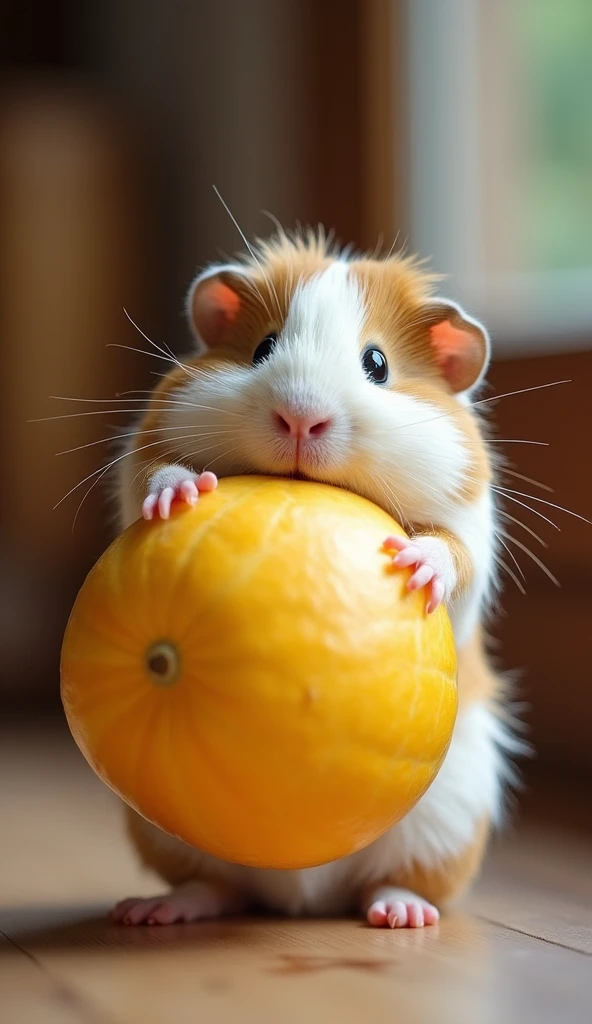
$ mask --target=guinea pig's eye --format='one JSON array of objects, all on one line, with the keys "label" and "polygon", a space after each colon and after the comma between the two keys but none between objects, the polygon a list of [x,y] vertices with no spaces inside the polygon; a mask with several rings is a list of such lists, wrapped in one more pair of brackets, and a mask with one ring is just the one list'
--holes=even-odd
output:
[{"label": "guinea pig's eye", "polygon": [[266,360],[271,353],[277,341],[277,333],[273,332],[264,337],[253,353],[252,362],[254,366]]},{"label": "guinea pig's eye", "polygon": [[362,365],[369,379],[373,382],[378,384],[382,384],[386,382],[388,378],[388,365],[387,360],[384,354],[380,349],[373,345],[369,345],[362,354]]}]

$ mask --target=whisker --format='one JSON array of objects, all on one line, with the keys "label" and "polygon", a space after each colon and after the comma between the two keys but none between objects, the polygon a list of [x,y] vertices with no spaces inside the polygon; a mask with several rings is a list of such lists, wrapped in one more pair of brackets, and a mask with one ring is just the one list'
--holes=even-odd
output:
[{"label": "whisker", "polygon": [[[252,257],[262,274],[263,278],[270,286],[275,298],[278,314],[281,319],[281,309],[277,292],[272,280],[266,275],[262,265],[257,256],[254,249],[249,242],[245,234],[240,227],[237,220],[229,209],[228,205],[222,197],[217,187],[213,186],[214,191],[238,232]],[[265,309],[272,320],[271,314],[266,305]]]},{"label": "whisker", "polygon": [[[127,393],[116,393],[114,398],[101,399],[70,396],[49,395],[48,398],[51,400],[65,401],[81,403],[98,404],[113,404],[114,400],[119,400],[120,395],[124,395]],[[121,398],[122,401],[131,402],[129,401],[145,402],[145,399],[141,399]],[[149,394],[154,394],[153,390],[148,390],[144,393]]]},{"label": "whisker", "polygon": [[[509,439],[487,438],[487,445],[494,444],[507,444],[511,443],[535,445],[540,446],[550,446],[550,442],[546,442],[537,440],[523,439]],[[483,444],[483,441],[475,441],[467,439],[463,439],[463,443]]]},{"label": "whisker", "polygon": [[[541,446],[550,446],[550,442],[528,439],[487,438],[486,441],[467,438],[463,438],[462,444],[475,444],[481,446],[486,442],[486,445],[495,444],[507,444],[511,443]],[[391,430],[379,431],[375,432],[374,436],[377,437],[383,436],[392,437],[394,432],[408,428],[420,424],[406,424],[401,427],[392,428]],[[451,415],[455,415],[455,413],[447,413],[442,416]],[[432,422],[427,420],[420,423]],[[436,417],[434,419],[444,418],[442,417]]]},{"label": "whisker", "polygon": [[497,489],[508,494],[515,494],[546,505],[547,506],[563,512],[572,516],[592,526],[592,521],[583,516],[557,504],[536,496],[523,492],[498,485]]},{"label": "whisker", "polygon": [[[198,449],[190,454],[190,461],[193,461],[196,456],[200,456],[214,448],[218,447],[223,444],[227,444],[227,439],[214,443],[203,448]],[[194,440],[199,440],[199,436],[194,436]],[[235,447],[241,447],[239,445]]]},{"label": "whisker", "polygon": [[497,538],[499,542],[504,548],[509,555],[516,566],[519,573],[523,580],[526,580],[525,574],[517,560],[516,556],[514,554],[502,538],[503,538],[503,531],[499,530],[500,531],[495,531]]},{"label": "whisker", "polygon": [[503,559],[499,556],[495,556],[496,561],[506,572],[514,582],[519,590],[524,597],[526,595],[526,591],[523,585],[520,580],[513,571]]},{"label": "whisker", "polygon": [[177,450],[173,446],[163,452],[159,452],[154,458],[152,455],[138,462],[139,466],[138,472],[133,475],[132,484],[144,473],[147,477],[151,468],[156,466],[164,461],[169,461],[173,464],[177,464],[178,454]]},{"label": "whisker", "polygon": [[125,345],[121,343],[107,343],[106,347],[112,347],[141,354],[152,358],[171,363],[179,368],[189,376],[194,378],[195,374],[193,370],[184,364],[182,364],[175,358],[155,352],[150,352],[134,346]]},{"label": "whisker", "polygon": [[[132,449],[123,453],[110,462],[104,469],[101,467],[89,474],[68,491],[54,506],[54,510],[76,490],[98,474],[102,475],[125,458],[143,450],[154,447],[160,444],[168,443],[170,439],[168,438],[162,440],[151,442],[136,449]],[[190,434],[176,439],[176,441],[189,439],[188,440],[195,439],[195,434]]]},{"label": "whisker", "polygon": [[[89,447],[124,439],[129,439],[135,436],[141,436],[146,434],[163,433],[175,430],[188,429],[191,425],[184,424],[179,426],[133,430],[125,433],[113,435],[86,443],[67,450],[63,450],[55,453],[56,457],[72,453]],[[200,432],[197,436],[204,437],[216,436],[223,433],[237,433],[237,430],[229,429],[216,430],[202,433],[199,425],[194,425],[194,428]],[[175,440],[170,437],[165,440]]]},{"label": "whisker", "polygon": [[[144,411],[141,406],[140,408],[109,409],[95,410],[37,418],[27,421],[30,423],[37,423],[90,416],[127,414],[136,415]],[[157,411],[161,413],[175,413],[178,407],[182,407],[189,408],[193,410],[202,410],[220,414],[237,416],[241,418],[243,414],[229,410],[222,410],[218,408],[193,403],[177,402],[168,403],[164,400],[161,406],[157,399],[156,404],[160,405]]]},{"label": "whisker", "polygon": [[491,484],[491,489],[498,493],[502,496],[520,505],[524,508],[543,519],[561,533],[561,528],[554,522],[538,510],[533,508],[512,495],[501,490],[495,485]]},{"label": "whisker", "polygon": [[548,544],[533,530],[529,526],[510,514],[505,510],[498,507],[497,511],[500,515],[516,524],[527,532],[541,544],[544,548],[548,548]]},{"label": "whisker", "polygon": [[178,359],[168,345],[162,347],[152,340],[146,334],[133,319],[125,307],[123,309],[125,315],[134,328],[138,331],[138,333],[164,357],[170,360],[180,368],[190,375],[192,374],[192,369]]},{"label": "whisker", "polygon": [[502,470],[503,474],[511,476],[532,484],[549,493],[553,493],[555,489],[541,482],[529,477],[510,469],[504,467]]},{"label": "whisker", "polygon": [[392,487],[383,479],[373,472],[369,473],[371,479],[381,491],[388,506],[393,505],[401,526],[407,521],[400,503]]},{"label": "whisker", "polygon": [[[164,405],[168,407],[176,406],[211,411],[224,414],[243,415],[229,410],[223,410],[218,407],[213,407],[188,401],[183,401],[173,396],[186,393],[184,388],[175,388],[170,396],[162,397],[155,395],[154,390],[146,389],[143,394],[154,397],[147,403],[145,398],[137,398],[122,397],[121,401],[125,404],[136,401],[140,406],[140,410],[122,410],[136,412],[141,410],[142,405]],[[129,394],[125,392],[116,394],[115,398],[103,399],[49,395],[50,400],[60,400],[80,403],[97,404],[111,404],[115,401],[120,400],[120,396]],[[30,420],[27,422],[40,422],[44,420]],[[105,414],[109,414],[112,410],[105,410]]]},{"label": "whisker", "polygon": [[[156,465],[165,458],[177,453],[173,447],[163,452],[159,452],[156,461],[151,458],[142,461],[142,466],[132,479],[132,486],[140,475],[149,471],[150,465]],[[72,531],[73,533],[78,516],[85,501],[93,489],[118,460],[116,460],[105,467],[101,472],[97,471],[98,475],[85,493],[77,509],[73,520]],[[134,454],[142,450],[142,448],[138,448],[123,455]],[[171,439],[165,439],[164,443]],[[143,447],[152,447],[150,445]],[[64,498],[69,496],[65,494]],[[210,450],[209,448],[204,450]],[[145,468],[147,463],[147,469]]]},{"label": "whisker", "polygon": [[[96,486],[109,470],[112,467],[109,465],[102,470],[102,471],[91,484],[83,496],[77,508],[73,518],[71,532],[74,533],[75,526],[80,512],[86,499],[93,489]],[[54,508],[57,508],[57,504]]]},{"label": "whisker", "polygon": [[39,423],[91,416],[113,415],[124,414],[138,415],[143,410],[138,408],[126,409],[114,409],[86,411],[78,413],[62,414],[52,416],[37,418],[27,421],[30,423]]},{"label": "whisker", "polygon": [[529,548],[516,538],[502,529],[500,532],[510,541],[515,544],[537,564],[548,577],[558,588],[562,585],[560,583],[551,571]]},{"label": "whisker", "polygon": [[548,388],[571,382],[570,380],[560,380],[547,383],[493,396],[470,403],[465,406],[460,406],[457,410],[444,412],[437,416],[405,425],[398,429],[405,429],[417,426],[437,420],[441,418],[450,417],[460,414],[465,411],[491,402],[497,401],[517,395]]},{"label": "whisker", "polygon": [[[225,451],[212,459],[204,466],[202,471],[206,470],[218,459],[226,458],[228,455],[241,448],[241,443],[232,448]],[[203,452],[198,453],[203,455]]]},{"label": "whisker", "polygon": [[[146,398],[136,399],[129,398],[129,396],[138,395],[150,396],[154,395],[154,388],[150,389],[132,389],[121,392],[116,392],[114,396],[118,399],[133,401],[141,401],[145,402]],[[107,399],[103,400],[91,399],[87,399],[87,401],[110,401]],[[73,400],[84,401],[84,399],[68,399]]]}]

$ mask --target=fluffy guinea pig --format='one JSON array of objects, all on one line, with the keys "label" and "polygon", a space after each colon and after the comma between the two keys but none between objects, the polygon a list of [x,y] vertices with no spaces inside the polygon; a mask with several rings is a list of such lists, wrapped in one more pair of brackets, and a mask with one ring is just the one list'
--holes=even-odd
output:
[{"label": "fluffy guinea pig", "polygon": [[172,501],[204,501],[219,477],[249,473],[296,476],[337,485],[363,495],[389,512],[406,528],[411,540],[391,539],[394,565],[413,567],[408,587],[425,591],[427,614],[445,601],[453,624],[459,655],[459,713],[451,746],[436,781],[405,819],[369,847],[335,863],[299,871],[259,870],[222,862],[178,841],[127,809],[129,832],[142,860],[172,887],[153,899],[127,899],[115,907],[112,918],[125,924],[166,923],[232,913],[255,904],[293,914],[340,914],[356,909],[374,926],[415,927],[436,923],[440,908],[464,890],[479,868],[492,825],[500,820],[512,757],[521,747],[508,723],[503,684],[488,664],[481,626],[496,586],[496,537],[491,462],[485,437],[472,402],[487,369],[490,343],[485,328],[452,302],[432,295],[434,280],[412,259],[395,256],[384,259],[352,258],[331,247],[322,233],[290,236],[281,231],[234,263],[211,267],[196,278],[187,298],[187,313],[198,353],[178,362],[156,387],[119,463],[119,518],[123,528],[138,518],[168,517]]}]

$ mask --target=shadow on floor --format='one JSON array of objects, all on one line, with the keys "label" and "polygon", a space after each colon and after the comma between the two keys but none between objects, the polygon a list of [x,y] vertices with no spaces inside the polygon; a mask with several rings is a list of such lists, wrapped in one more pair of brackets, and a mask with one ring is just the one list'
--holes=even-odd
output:
[{"label": "shadow on floor", "polygon": [[33,951],[37,949],[75,949],[79,952],[104,949],[111,952],[116,947],[120,950],[146,950],[163,948],[194,947],[206,944],[210,948],[217,946],[232,946],[240,944],[243,931],[240,920],[225,919],[223,923],[216,921],[206,921],[198,923],[148,927],[124,927],[110,923],[107,917],[108,905],[91,905],[57,904],[0,907],[0,956],[9,952],[14,945]]}]

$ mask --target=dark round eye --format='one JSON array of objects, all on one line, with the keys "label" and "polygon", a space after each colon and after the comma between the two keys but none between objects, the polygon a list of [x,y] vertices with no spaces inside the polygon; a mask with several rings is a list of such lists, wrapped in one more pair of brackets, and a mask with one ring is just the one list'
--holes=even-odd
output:
[{"label": "dark round eye", "polygon": [[253,353],[252,362],[254,366],[266,360],[271,353],[277,341],[277,333],[273,332],[264,337]]},{"label": "dark round eye", "polygon": [[382,384],[386,382],[388,378],[388,364],[385,355],[380,349],[373,345],[369,345],[362,354],[362,365],[369,379],[373,382],[378,384]]}]

